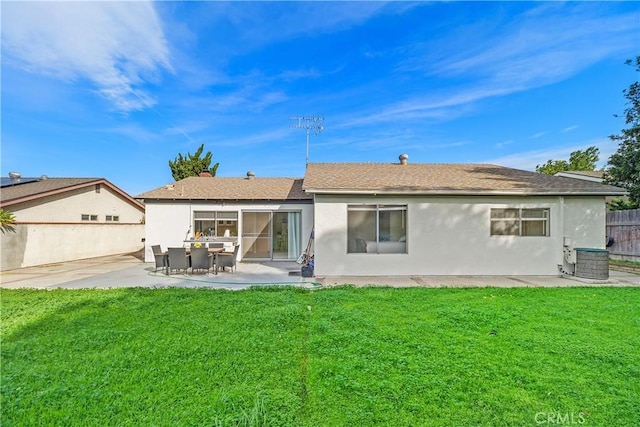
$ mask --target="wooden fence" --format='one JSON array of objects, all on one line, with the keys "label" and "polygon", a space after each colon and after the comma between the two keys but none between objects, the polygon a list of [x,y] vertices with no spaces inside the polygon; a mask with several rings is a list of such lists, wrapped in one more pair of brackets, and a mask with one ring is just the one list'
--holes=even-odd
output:
[{"label": "wooden fence", "polygon": [[630,210],[624,210],[607,212],[606,223],[606,232],[610,245],[607,249],[609,250],[611,258],[615,260],[640,261],[640,209],[634,209]]}]

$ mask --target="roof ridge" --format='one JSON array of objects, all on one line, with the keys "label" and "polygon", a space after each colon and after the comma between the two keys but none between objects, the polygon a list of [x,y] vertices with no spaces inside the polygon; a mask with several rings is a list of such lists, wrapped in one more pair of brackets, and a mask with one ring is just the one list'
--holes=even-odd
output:
[{"label": "roof ridge", "polygon": [[442,162],[432,162],[428,163],[418,162],[408,163],[404,165],[398,162],[310,162],[309,165],[391,165],[406,166],[427,165],[459,166],[476,166],[480,165],[485,166],[489,165],[504,168],[509,168],[491,163],[464,163]]},{"label": "roof ridge", "polygon": [[[206,176],[205,177],[197,176],[191,176],[182,179],[201,178],[206,178],[211,179],[209,178],[220,179],[235,179],[248,180],[249,178],[245,176],[214,176],[210,177]],[[302,177],[270,177],[254,176],[252,179],[256,180],[261,179],[292,179],[294,180],[298,179],[302,179]],[[178,181],[173,181],[172,183],[180,182]]]}]

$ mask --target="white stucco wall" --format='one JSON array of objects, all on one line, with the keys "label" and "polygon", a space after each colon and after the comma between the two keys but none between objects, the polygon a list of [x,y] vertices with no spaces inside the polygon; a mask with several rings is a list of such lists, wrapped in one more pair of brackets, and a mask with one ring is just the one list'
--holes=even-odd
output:
[{"label": "white stucco wall", "polygon": [[572,248],[592,248],[605,249],[606,219],[606,206],[604,198],[573,197],[564,199],[565,224],[564,230],[564,234]]},{"label": "white stucco wall", "polygon": [[[370,276],[399,275],[558,275],[558,265],[563,263],[563,243],[566,236],[574,247],[604,247],[605,220],[604,198],[534,197],[416,197],[409,198],[393,197],[315,196],[315,275],[320,277],[339,275]],[[347,253],[347,204],[366,203],[407,204],[407,254],[383,254]],[[490,208],[550,208],[550,237],[538,237],[490,236]]]},{"label": "white stucco wall", "polygon": [[[201,202],[161,201],[146,201],[146,239],[145,262],[154,262],[151,246],[159,244],[164,252],[169,247],[182,247],[186,238],[192,236],[194,211],[223,211],[238,212],[238,231],[242,230],[242,211],[301,211],[301,219],[302,249],[306,247],[313,225],[313,205],[309,203],[223,203],[225,204]],[[242,257],[243,248],[241,247],[239,253],[239,261]],[[242,239],[238,239],[240,245]]]}]

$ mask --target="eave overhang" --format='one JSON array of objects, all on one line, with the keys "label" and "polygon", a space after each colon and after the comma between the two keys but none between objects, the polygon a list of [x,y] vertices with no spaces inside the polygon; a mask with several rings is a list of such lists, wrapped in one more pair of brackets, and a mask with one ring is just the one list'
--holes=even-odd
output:
[{"label": "eave overhang", "polygon": [[342,189],[318,189],[308,188],[304,190],[310,194],[319,195],[336,195],[401,196],[595,196],[603,197],[610,196],[625,196],[629,194],[625,191],[576,191],[546,190],[486,190],[482,189],[472,190],[452,190],[448,189],[438,190],[395,190],[381,189],[377,190],[371,189],[364,190]]}]

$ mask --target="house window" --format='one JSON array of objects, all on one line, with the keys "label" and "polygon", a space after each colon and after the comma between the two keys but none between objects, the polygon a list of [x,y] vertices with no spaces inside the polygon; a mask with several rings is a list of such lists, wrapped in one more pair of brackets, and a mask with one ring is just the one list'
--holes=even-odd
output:
[{"label": "house window", "polygon": [[347,236],[348,242],[347,253],[407,253],[406,243],[407,205],[349,205],[347,215]]},{"label": "house window", "polygon": [[84,221],[97,221],[98,219],[98,215],[86,214],[81,214],[81,220]]},{"label": "house window", "polygon": [[194,234],[197,233],[210,237],[238,237],[238,216],[237,212],[209,211],[194,211]]},{"label": "house window", "polygon": [[490,232],[492,236],[549,236],[549,208],[524,209],[514,208],[505,208],[503,209],[491,209],[491,221]]},{"label": "house window", "polygon": [[108,222],[119,222],[119,216],[117,215],[106,215],[105,220]]}]

